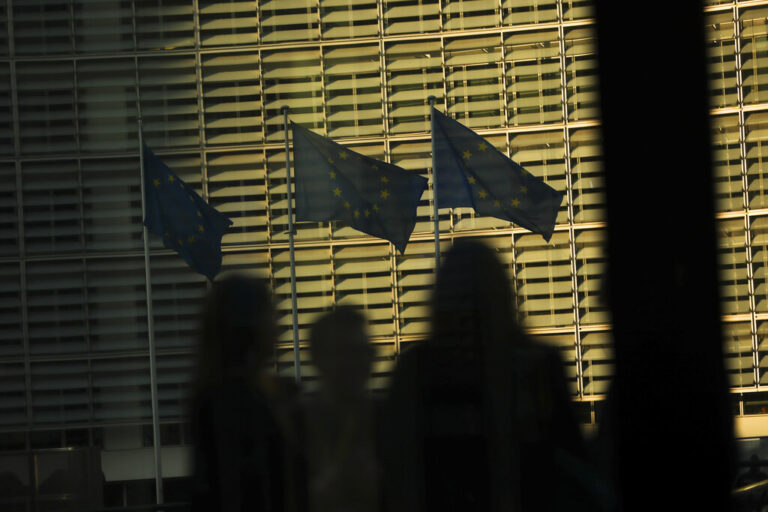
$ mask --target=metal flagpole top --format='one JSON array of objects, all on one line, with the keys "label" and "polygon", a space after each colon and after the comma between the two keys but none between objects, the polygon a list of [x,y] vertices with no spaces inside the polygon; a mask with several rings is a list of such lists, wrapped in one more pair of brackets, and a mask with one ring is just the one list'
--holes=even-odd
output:
[{"label": "metal flagpole top", "polygon": [[430,106],[434,106],[434,105],[436,101],[436,97],[433,95],[429,95],[427,99]]}]

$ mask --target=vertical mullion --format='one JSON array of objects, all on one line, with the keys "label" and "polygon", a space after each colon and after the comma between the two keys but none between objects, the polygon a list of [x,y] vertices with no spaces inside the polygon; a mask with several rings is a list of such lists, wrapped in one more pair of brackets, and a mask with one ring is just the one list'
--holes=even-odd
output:
[{"label": "vertical mullion", "polygon": [[742,193],[744,213],[743,222],[745,241],[745,249],[750,317],[752,352],[753,376],[754,386],[759,388],[760,378],[757,330],[755,293],[750,224],[750,214],[748,184],[748,170],[746,158],[746,137],[741,49],[741,31],[738,5],[734,4],[732,8],[734,32],[734,48],[736,72],[736,80],[738,111],[739,137],[740,167],[742,182]]},{"label": "vertical mullion", "polygon": [[568,107],[566,61],[566,52],[563,21],[563,11],[562,0],[558,0],[557,5],[559,50],[560,59],[561,98],[563,123],[565,168],[566,174],[566,195],[568,214],[568,224],[571,275],[572,287],[573,316],[575,335],[574,339],[577,376],[577,391],[580,398],[584,396],[583,360],[581,341],[578,283],[576,259],[573,199],[573,182],[571,165],[570,140],[568,121],[569,114]]}]

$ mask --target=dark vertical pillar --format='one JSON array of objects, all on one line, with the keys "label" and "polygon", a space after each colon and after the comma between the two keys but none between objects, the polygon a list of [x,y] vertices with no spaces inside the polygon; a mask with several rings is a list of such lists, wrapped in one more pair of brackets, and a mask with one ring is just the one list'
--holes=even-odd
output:
[{"label": "dark vertical pillar", "polygon": [[631,3],[597,0],[599,70],[607,192],[609,280],[608,289],[614,324],[616,361],[615,378],[612,391],[617,484],[622,510],[727,510],[729,506],[732,426],[723,364],[719,306],[703,16],[701,2]]}]

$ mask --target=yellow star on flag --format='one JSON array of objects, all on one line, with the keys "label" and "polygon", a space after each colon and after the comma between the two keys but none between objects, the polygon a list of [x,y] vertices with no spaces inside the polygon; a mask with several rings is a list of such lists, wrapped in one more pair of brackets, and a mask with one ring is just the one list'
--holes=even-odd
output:
[{"label": "yellow star on flag", "polygon": [[186,241],[190,243],[195,241],[195,237],[194,236],[190,236],[186,239],[188,240]]},{"label": "yellow star on flag", "polygon": [[483,199],[487,196],[487,192],[484,190],[480,190],[478,194],[480,198],[484,198]]},{"label": "yellow star on flag", "polygon": [[372,164],[372,169],[374,170],[378,170],[378,167],[375,163],[373,166]]},{"label": "yellow star on flag", "polygon": [[376,204],[373,205],[373,210],[376,211],[380,210],[379,209],[379,206]]},{"label": "yellow star on flag", "polygon": [[338,187],[333,190],[334,196],[339,197],[340,197],[341,193],[340,187],[339,189]]},{"label": "yellow star on flag", "polygon": [[354,212],[354,217],[356,218],[360,217],[358,216],[360,215],[359,210],[356,209]]},{"label": "yellow star on flag", "polygon": [[488,145],[487,146],[486,142],[482,142],[478,147],[481,151],[485,151],[487,149]]},{"label": "yellow star on flag", "polygon": [[336,173],[335,171],[331,171],[330,170],[329,175],[332,180],[336,178]]},{"label": "yellow star on flag", "polygon": [[468,180],[470,184],[475,184],[476,182],[476,178],[472,177],[469,177]]},{"label": "yellow star on flag", "polygon": [[183,245],[183,240],[180,238],[177,239],[178,245]]},{"label": "yellow star on flag", "polygon": [[199,210],[196,212],[198,217],[202,218],[203,216],[202,214]]},{"label": "yellow star on flag", "polygon": [[342,151],[339,155],[340,158],[345,159],[347,158],[348,154],[344,151]]},{"label": "yellow star on flag", "polygon": [[514,198],[513,200],[512,198],[511,204],[516,207],[519,205],[520,201],[516,198]]},{"label": "yellow star on flag", "polygon": [[161,186],[160,185],[160,180],[156,178],[156,179],[153,180],[154,185],[157,187]]},{"label": "yellow star on flag", "polygon": [[380,193],[381,198],[386,199],[390,195],[387,189],[385,189],[381,191],[381,195]]},{"label": "yellow star on flag", "polygon": [[169,182],[173,182],[175,181],[175,177],[173,175],[169,175],[168,180]]},{"label": "yellow star on flag", "polygon": [[368,209],[367,208],[364,212],[364,214],[366,218],[370,216],[370,210]]},{"label": "yellow star on flag", "polygon": [[199,224],[198,229],[200,232],[204,232],[205,230],[203,226],[204,225],[200,225]]},{"label": "yellow star on flag", "polygon": [[521,186],[521,192],[525,194],[527,194],[527,190],[528,190],[526,186]]},{"label": "yellow star on flag", "polygon": [[389,181],[389,180],[386,176],[382,176],[381,178],[381,182],[384,183],[388,183]]},{"label": "yellow star on flag", "polygon": [[332,158],[330,157],[328,157],[327,160],[329,163],[333,164],[334,162]]},{"label": "yellow star on flag", "polygon": [[345,209],[350,209],[351,205],[350,203],[345,201],[344,204]]},{"label": "yellow star on flag", "polygon": [[468,159],[471,157],[471,154],[469,150],[465,150],[463,154],[463,158]]},{"label": "yellow star on flag", "polygon": [[495,199],[494,204],[496,207],[500,207],[501,206],[501,202],[498,200],[496,200]]}]

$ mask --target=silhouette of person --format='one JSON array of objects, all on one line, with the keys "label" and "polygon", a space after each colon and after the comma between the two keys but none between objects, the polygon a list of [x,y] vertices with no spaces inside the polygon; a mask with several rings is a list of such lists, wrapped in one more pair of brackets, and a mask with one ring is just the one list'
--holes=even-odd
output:
[{"label": "silhouette of person", "polygon": [[320,376],[319,396],[306,404],[307,432],[309,503],[311,512],[372,512],[379,509],[378,485],[379,471],[376,451],[373,406],[367,387],[374,351],[367,338],[364,315],[350,308],[339,307],[334,311],[325,314],[313,325],[310,336],[310,345],[312,357]]},{"label": "silhouette of person", "polygon": [[214,282],[205,300],[202,312],[198,355],[197,378],[193,389],[191,414],[194,443],[194,463],[192,508],[196,511],[238,512],[248,510],[279,511],[300,509],[300,477],[295,455],[299,449],[293,441],[297,438],[296,423],[290,418],[290,401],[295,391],[285,387],[285,383],[264,372],[266,360],[271,354],[276,337],[275,312],[266,282],[250,276],[236,275],[223,278]]},{"label": "silhouette of person", "polygon": [[517,323],[511,290],[504,267],[491,249],[477,241],[459,240],[446,255],[437,277],[431,303],[431,331],[428,340],[402,353],[391,385],[387,409],[383,455],[388,509],[393,511],[538,510],[581,510],[595,505],[588,482],[579,481],[585,460],[583,441],[572,411],[559,353],[554,349],[530,341]]}]

